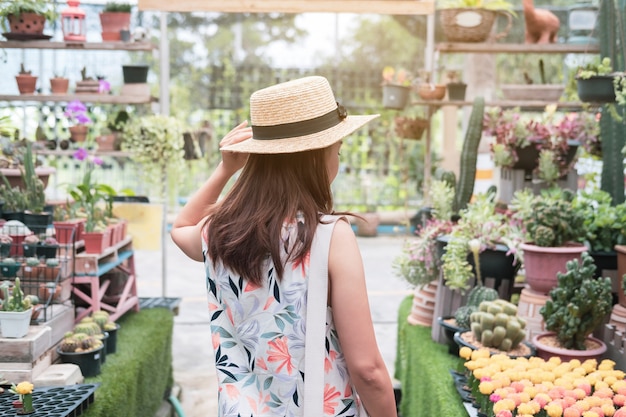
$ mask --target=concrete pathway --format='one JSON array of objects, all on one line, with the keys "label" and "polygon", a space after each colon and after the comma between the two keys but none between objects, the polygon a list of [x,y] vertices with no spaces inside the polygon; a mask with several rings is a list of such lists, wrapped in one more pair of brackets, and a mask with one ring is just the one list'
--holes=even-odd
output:
[{"label": "concrete pathway", "polygon": [[[175,320],[173,340],[173,363],[175,380],[182,388],[182,406],[186,417],[204,417],[217,415],[217,388],[210,334],[204,283],[203,264],[189,260],[169,239],[166,249],[167,270],[166,297],[181,297],[179,313]],[[404,281],[393,274],[391,265],[394,258],[400,253],[405,237],[401,236],[381,236],[373,238],[358,238],[364,261],[372,315],[379,345],[389,371],[393,377],[396,348],[397,312],[400,302],[413,292]],[[138,292],[140,297],[162,297],[162,261],[161,252],[137,250],[135,254],[135,264],[138,277]]]}]

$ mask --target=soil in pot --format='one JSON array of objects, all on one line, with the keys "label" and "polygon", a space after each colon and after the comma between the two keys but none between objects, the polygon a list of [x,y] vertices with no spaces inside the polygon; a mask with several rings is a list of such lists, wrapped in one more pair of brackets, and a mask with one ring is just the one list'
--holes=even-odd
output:
[{"label": "soil in pot", "polygon": [[584,342],[586,350],[563,349],[552,331],[538,334],[533,337],[532,342],[536,349],[537,356],[547,360],[551,357],[558,356],[563,361],[569,361],[573,359],[578,359],[582,361],[589,359],[599,359],[606,352],[607,348],[605,344],[600,340],[591,336]]},{"label": "soil in pot", "polygon": [[[520,357],[526,357],[528,358],[535,355],[535,350],[533,346],[525,341],[523,341],[515,348],[508,351],[504,351],[491,347],[486,348],[493,354],[499,354],[504,353],[513,358]],[[480,341],[476,340],[472,331],[455,332],[454,339],[460,347],[465,346],[469,347],[473,350],[485,348],[483,344]]]}]

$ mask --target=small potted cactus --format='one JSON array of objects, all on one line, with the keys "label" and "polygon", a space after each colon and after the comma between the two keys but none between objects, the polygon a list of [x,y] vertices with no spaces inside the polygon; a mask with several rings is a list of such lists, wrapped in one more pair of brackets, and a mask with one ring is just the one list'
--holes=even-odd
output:
[{"label": "small potted cactus", "polygon": [[583,253],[581,262],[575,259],[567,262],[567,272],[558,274],[558,285],[548,293],[550,297],[539,311],[545,322],[546,332],[535,335],[532,340],[539,356],[547,360],[551,356],[559,356],[564,361],[579,359],[583,361],[587,359],[598,359],[606,351],[607,347],[603,341],[590,335],[601,325],[612,310],[612,288],[611,279],[607,277],[594,278],[596,267],[592,257],[587,253]]},{"label": "small potted cactus", "polygon": [[93,312],[91,316],[95,322],[99,325],[102,331],[108,333],[109,336],[106,343],[106,353],[111,354],[116,352],[117,331],[122,327],[117,323],[110,320],[110,315],[107,311],[103,310],[99,310],[94,312]]},{"label": "small potted cactus", "polygon": [[5,257],[9,257],[10,255],[11,246],[13,242],[13,238],[9,235],[4,233],[0,233],[0,257],[5,258]]},{"label": "small potted cactus", "polygon": [[24,296],[20,283],[20,278],[15,278],[15,282],[11,291],[9,290],[9,286],[4,282],[0,288],[3,294],[3,301],[0,307],[0,332],[3,338],[20,338],[26,335],[28,332],[33,309],[32,306],[32,298],[29,296]]},{"label": "small potted cactus", "polygon": [[43,278],[47,281],[56,281],[60,271],[60,262],[58,258],[47,258],[45,261],[45,266],[41,269],[43,269]]},{"label": "small potted cactus", "polygon": [[56,350],[63,363],[72,363],[79,366],[84,377],[91,377],[99,375],[103,361],[102,357],[104,353],[104,345],[101,331],[98,325],[94,322],[84,321],[84,319],[74,326],[73,332],[66,333]]},{"label": "small potted cactus", "polygon": [[0,272],[4,278],[15,278],[21,266],[20,263],[17,262],[15,258],[10,257],[8,258],[4,258],[0,263]]},{"label": "small potted cactus", "polygon": [[51,236],[47,236],[44,240],[40,241],[37,247],[36,251],[38,257],[49,258],[54,258],[57,256],[57,252],[59,247],[59,243],[56,238]]},{"label": "small potted cactus", "polygon": [[36,256],[37,246],[40,240],[36,234],[30,234],[25,237],[22,243],[23,251],[23,255],[26,257],[32,257]]},{"label": "small potted cactus", "polygon": [[32,256],[25,259],[25,263],[22,267],[22,278],[28,279],[35,280],[39,278],[40,270],[40,260],[36,257]]}]

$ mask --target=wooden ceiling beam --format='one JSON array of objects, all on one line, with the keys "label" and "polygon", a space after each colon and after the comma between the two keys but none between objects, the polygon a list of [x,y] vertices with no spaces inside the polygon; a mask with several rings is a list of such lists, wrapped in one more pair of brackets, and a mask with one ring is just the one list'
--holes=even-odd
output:
[{"label": "wooden ceiling beam", "polygon": [[306,13],[310,12],[376,14],[399,15],[421,15],[434,13],[435,9],[434,0],[179,0],[175,1],[169,0],[138,0],[138,6],[140,10],[148,10],[174,12],[192,12],[196,11],[238,13],[268,13],[272,12],[287,13]]}]

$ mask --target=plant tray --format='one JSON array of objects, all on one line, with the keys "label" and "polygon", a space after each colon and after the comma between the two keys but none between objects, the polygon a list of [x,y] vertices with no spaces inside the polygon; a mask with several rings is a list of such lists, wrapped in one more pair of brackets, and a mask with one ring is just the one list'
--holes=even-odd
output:
[{"label": "plant tray", "polygon": [[[28,416],[35,417],[43,416],[50,417],[76,417],[82,415],[94,401],[94,393],[96,389],[100,384],[77,384],[72,386],[35,388],[33,395],[33,405],[36,411]],[[16,411],[12,403],[18,397],[15,395],[6,391],[0,395],[0,415],[7,416],[15,415]]]}]

